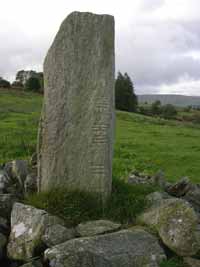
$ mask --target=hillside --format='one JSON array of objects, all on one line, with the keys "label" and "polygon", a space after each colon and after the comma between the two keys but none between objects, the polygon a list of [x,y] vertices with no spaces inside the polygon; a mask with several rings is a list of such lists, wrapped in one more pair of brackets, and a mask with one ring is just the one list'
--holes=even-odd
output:
[{"label": "hillside", "polygon": [[144,103],[146,102],[151,104],[152,103],[157,100],[160,100],[162,104],[171,104],[177,106],[183,107],[188,106],[200,106],[200,97],[198,96],[193,96],[175,95],[165,95],[157,94],[154,94],[150,95],[138,95],[139,104],[140,103]]},{"label": "hillside", "polygon": [[[180,122],[168,121],[161,119],[148,117],[132,113],[120,112],[118,110],[116,124],[116,136],[113,169],[113,175],[118,177],[125,176],[134,169],[152,174],[161,169],[165,172],[168,180],[174,180],[183,176],[189,176],[194,181],[198,182],[200,170],[200,144],[199,140],[200,136],[200,128],[197,126],[184,124]],[[35,151],[37,134],[37,128],[42,102],[42,96],[37,94],[20,92],[14,91],[0,90],[0,130],[0,163],[6,162],[13,159],[20,158],[25,158],[31,155]]]}]

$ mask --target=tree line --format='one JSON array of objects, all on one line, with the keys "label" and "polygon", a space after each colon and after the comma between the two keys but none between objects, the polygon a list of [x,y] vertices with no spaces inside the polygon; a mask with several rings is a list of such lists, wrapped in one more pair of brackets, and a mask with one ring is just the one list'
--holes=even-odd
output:
[{"label": "tree line", "polygon": [[[160,101],[156,101],[150,105],[146,104],[147,105],[138,105],[138,99],[136,93],[135,95],[135,90],[133,82],[127,73],[121,74],[123,73],[119,72],[115,81],[115,105],[116,109],[129,112],[137,112],[146,115],[153,116],[157,116],[169,119],[174,118],[177,114],[177,110],[172,104],[162,105]],[[0,77],[0,88],[9,88],[11,87],[17,89],[23,89],[38,92],[43,92],[43,72],[36,72],[32,70],[28,71],[21,70],[17,72],[15,81],[11,85],[10,82]]]},{"label": "tree line", "polygon": [[7,80],[1,77],[0,78],[0,88],[12,88],[20,90],[26,90],[38,92],[43,92],[43,86],[44,88],[43,81],[43,74],[42,72],[38,72],[31,70],[29,71],[21,70],[17,72],[15,80],[13,83],[11,83]]}]

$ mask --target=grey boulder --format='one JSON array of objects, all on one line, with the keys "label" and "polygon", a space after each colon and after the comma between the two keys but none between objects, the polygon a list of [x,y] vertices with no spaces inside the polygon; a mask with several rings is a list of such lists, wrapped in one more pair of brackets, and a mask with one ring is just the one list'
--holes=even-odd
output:
[{"label": "grey boulder", "polygon": [[77,234],[82,237],[88,236],[92,236],[102,234],[116,231],[120,229],[121,225],[122,224],[115,223],[111,221],[105,220],[97,220],[95,221],[89,221],[84,223],[80,223],[76,228]]},{"label": "grey boulder", "polygon": [[45,259],[48,259],[51,267],[89,267],[120,267],[124,266],[129,267],[145,267],[149,266],[154,267],[158,267],[160,262],[166,257],[156,238],[150,234],[142,230],[124,230],[119,232],[91,237],[79,238],[68,241],[45,251]]},{"label": "grey boulder", "polygon": [[34,207],[20,203],[15,203],[11,215],[11,231],[7,248],[8,256],[12,259],[19,260],[28,261],[34,257],[32,256],[39,255],[43,251],[45,247],[41,237],[45,234],[45,229],[52,225],[62,223],[62,220],[54,216],[49,215],[46,211],[34,208]]},{"label": "grey boulder", "polygon": [[163,200],[163,201],[159,206],[153,207],[145,212],[139,216],[138,221],[143,224],[147,225],[157,231],[164,244],[178,255],[181,256],[191,256],[197,254],[200,248],[200,232],[198,229],[198,218],[193,208],[185,201],[177,198]]},{"label": "grey boulder", "polygon": [[42,237],[42,241],[44,242],[47,247],[51,247],[64,242],[71,239],[75,238],[75,230],[73,229],[69,229],[59,224],[55,224],[48,227],[47,228],[45,231],[45,233]]}]

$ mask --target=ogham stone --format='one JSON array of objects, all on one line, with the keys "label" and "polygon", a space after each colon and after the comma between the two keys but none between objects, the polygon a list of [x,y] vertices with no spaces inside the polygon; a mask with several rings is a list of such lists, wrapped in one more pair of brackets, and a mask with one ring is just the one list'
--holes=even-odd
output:
[{"label": "ogham stone", "polygon": [[44,65],[44,104],[39,128],[38,147],[38,165],[39,191],[45,191],[53,188],[66,186],[67,188],[100,193],[104,199],[111,193],[112,173],[113,139],[114,119],[114,68],[115,64],[114,51],[114,18],[109,15],[98,15],[90,13],[73,12],[64,20],[46,57]]}]

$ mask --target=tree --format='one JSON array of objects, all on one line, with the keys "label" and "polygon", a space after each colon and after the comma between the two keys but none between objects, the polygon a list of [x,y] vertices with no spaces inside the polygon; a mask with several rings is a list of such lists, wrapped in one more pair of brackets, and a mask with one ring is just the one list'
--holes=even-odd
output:
[{"label": "tree", "polygon": [[158,100],[156,100],[156,101],[152,103],[151,107],[151,111],[152,115],[160,115],[162,111],[161,108],[161,102]]},{"label": "tree", "polygon": [[10,88],[10,82],[6,80],[1,77],[0,78],[0,87],[3,88]]},{"label": "tree", "polygon": [[22,83],[19,81],[15,81],[12,83],[12,87],[18,89],[23,89],[24,88]]},{"label": "tree", "polygon": [[25,85],[25,87],[27,90],[34,91],[38,92],[40,90],[41,86],[40,81],[39,79],[34,77],[30,77],[27,81]]},{"label": "tree", "polygon": [[134,92],[134,87],[132,82],[130,78],[126,72],[123,76],[119,71],[115,84],[115,101],[116,107],[117,109],[131,112],[136,111],[137,107],[137,97]]},{"label": "tree", "polygon": [[177,115],[177,111],[175,107],[174,106],[170,104],[167,104],[163,106],[162,109],[162,116],[167,119],[170,119],[176,116]]}]

